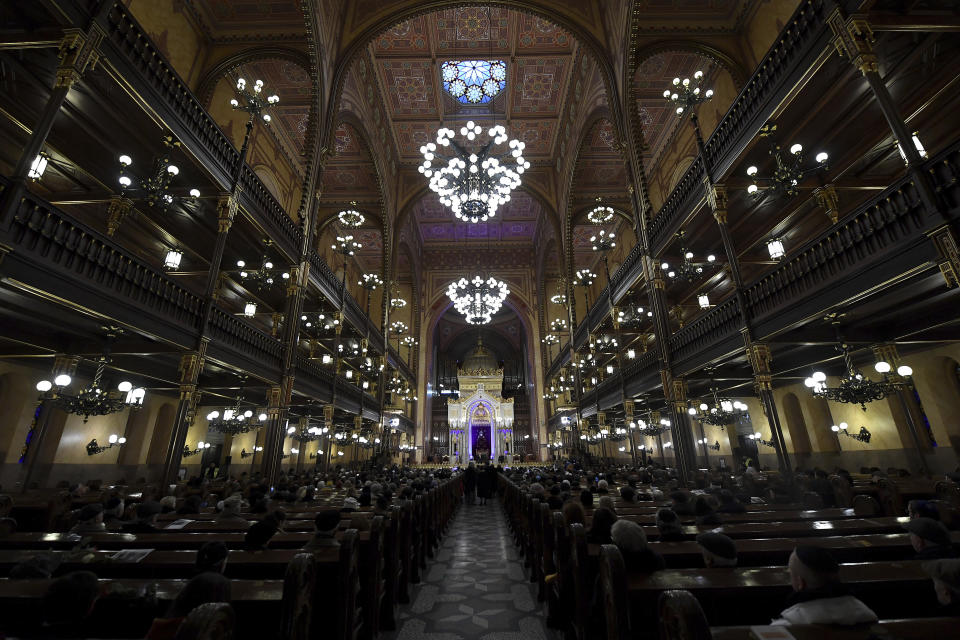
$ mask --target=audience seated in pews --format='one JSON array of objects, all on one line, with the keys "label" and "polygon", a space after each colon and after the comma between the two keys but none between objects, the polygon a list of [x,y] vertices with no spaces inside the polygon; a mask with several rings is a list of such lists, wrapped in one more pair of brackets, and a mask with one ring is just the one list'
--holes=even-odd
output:
[{"label": "audience seated in pews", "polygon": [[159,529],[156,524],[159,515],[162,509],[159,503],[151,500],[140,503],[136,507],[136,519],[132,521],[119,523],[123,532],[130,533],[156,533]]},{"label": "audience seated in pews", "polygon": [[308,552],[320,549],[332,547],[339,547],[340,545],[335,536],[341,520],[341,512],[334,509],[325,509],[318,512],[314,519],[314,536],[304,545],[303,550]]},{"label": "audience seated in pews", "polygon": [[96,533],[105,531],[106,527],[104,523],[103,512],[103,505],[98,503],[92,503],[81,508],[77,514],[77,523],[70,529],[70,533],[81,534]]},{"label": "audience seated in pews", "polygon": [[852,625],[874,622],[878,619],[876,614],[864,603],[850,594],[839,578],[839,564],[828,550],[816,546],[802,545],[796,547],[789,558],[788,569],[794,593],[788,598],[787,606],[772,625],[811,624]]}]

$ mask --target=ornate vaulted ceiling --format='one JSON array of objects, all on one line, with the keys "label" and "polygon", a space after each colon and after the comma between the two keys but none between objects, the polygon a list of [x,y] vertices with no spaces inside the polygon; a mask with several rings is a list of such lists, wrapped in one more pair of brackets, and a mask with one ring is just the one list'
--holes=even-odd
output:
[{"label": "ornate vaulted ceiling", "polygon": [[[496,7],[466,7],[432,13],[405,21],[374,38],[368,49],[374,59],[381,101],[387,108],[397,149],[402,162],[415,163],[421,160],[419,147],[433,139],[440,125],[456,128],[469,119],[507,123],[510,135],[527,143],[525,156],[532,160],[548,161],[556,150],[559,119],[578,45],[570,35],[555,25],[531,15]],[[476,106],[461,104],[444,90],[439,75],[439,65],[450,59],[504,60],[507,64],[507,88],[488,105]]]},{"label": "ornate vaulted ceiling", "polygon": [[208,38],[217,43],[252,41],[272,41],[283,40],[294,41],[304,39],[304,15],[300,0],[185,0],[182,4],[197,19]]}]

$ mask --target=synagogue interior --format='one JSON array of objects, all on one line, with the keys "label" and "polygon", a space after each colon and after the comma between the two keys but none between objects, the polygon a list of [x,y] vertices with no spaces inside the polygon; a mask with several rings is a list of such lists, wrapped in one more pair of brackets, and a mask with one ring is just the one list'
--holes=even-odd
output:
[{"label": "synagogue interior", "polygon": [[53,638],[431,640],[842,640],[951,638],[960,630],[960,132],[960,7],[950,0],[12,0],[0,8],[0,638]]}]

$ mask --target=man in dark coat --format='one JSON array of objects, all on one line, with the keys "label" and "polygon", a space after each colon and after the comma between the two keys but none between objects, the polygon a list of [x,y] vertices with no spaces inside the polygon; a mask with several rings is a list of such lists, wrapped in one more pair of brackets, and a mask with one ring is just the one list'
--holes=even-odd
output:
[{"label": "man in dark coat", "polygon": [[475,505],[478,475],[474,462],[471,461],[468,466],[463,475],[463,484],[466,504],[471,505]]}]

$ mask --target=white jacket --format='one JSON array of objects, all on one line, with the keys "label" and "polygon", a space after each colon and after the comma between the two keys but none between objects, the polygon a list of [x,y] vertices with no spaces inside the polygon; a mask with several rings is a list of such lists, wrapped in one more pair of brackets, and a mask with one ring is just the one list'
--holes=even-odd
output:
[{"label": "white jacket", "polygon": [[850,595],[837,597],[816,599],[798,603],[782,611],[779,618],[773,621],[771,625],[813,624],[854,625],[875,622],[879,619],[876,614],[860,600]]}]

